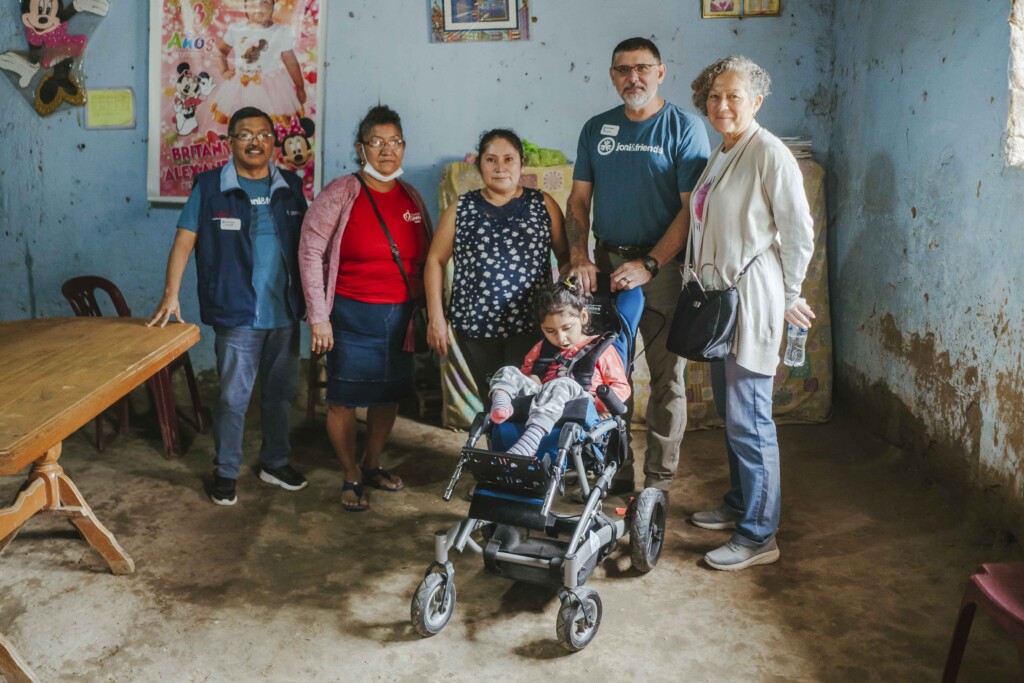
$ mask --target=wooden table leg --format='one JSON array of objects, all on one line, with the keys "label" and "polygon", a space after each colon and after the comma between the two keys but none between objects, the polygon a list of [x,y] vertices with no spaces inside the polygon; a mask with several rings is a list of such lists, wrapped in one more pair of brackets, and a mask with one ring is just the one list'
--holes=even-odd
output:
[{"label": "wooden table leg", "polygon": [[11,506],[0,511],[0,553],[7,547],[17,534],[21,526],[30,518],[39,511],[45,509],[47,502],[47,494],[45,481],[38,479],[28,481],[19,492]]},{"label": "wooden table leg", "polygon": [[35,462],[27,484],[17,496],[12,506],[0,511],[0,552],[11,542],[21,526],[37,512],[46,511],[66,516],[74,524],[85,539],[106,560],[113,574],[131,574],[134,570],[134,563],[114,537],[97,519],[78,489],[57,463],[62,449],[59,443]]},{"label": "wooden table leg", "polygon": [[58,479],[61,502],[61,507],[55,512],[68,514],[71,521],[87,541],[107,562],[114,575],[132,574],[135,568],[134,561],[127,554],[110,531],[99,522],[73,482],[62,472]]},{"label": "wooden table leg", "polygon": [[10,683],[38,683],[38,680],[27,664],[21,657],[10,642],[0,633],[0,676]]},{"label": "wooden table leg", "polygon": [[[116,539],[97,519],[77,488],[58,463],[62,447],[59,443],[36,461],[26,483],[19,492],[11,506],[0,511],[0,553],[13,540],[22,525],[38,512],[49,512],[65,516],[74,524],[85,539],[106,560],[113,574],[131,574],[134,570],[134,562],[125,552]],[[38,679],[7,639],[0,633],[0,677],[11,683],[37,683]]]}]

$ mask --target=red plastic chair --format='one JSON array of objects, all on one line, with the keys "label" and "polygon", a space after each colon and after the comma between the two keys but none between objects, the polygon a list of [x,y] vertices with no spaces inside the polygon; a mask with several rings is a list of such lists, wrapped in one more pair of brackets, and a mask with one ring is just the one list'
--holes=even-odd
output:
[{"label": "red plastic chair", "polygon": [[991,619],[1010,635],[1017,648],[1021,666],[1021,674],[1024,679],[1024,562],[1011,563],[985,563],[969,578],[961,604],[943,676],[943,683],[955,683],[958,675],[972,622],[977,606],[981,606]]},{"label": "red plastic chair", "polygon": [[[189,354],[185,352],[147,381],[154,403],[161,429],[166,458],[181,457],[181,446],[170,372],[180,368],[184,370],[193,406],[193,415],[196,429],[202,433],[206,433],[208,426]],[[107,279],[97,276],[81,276],[66,281],[60,290],[70,304],[77,317],[99,317],[103,314],[96,297],[97,290],[102,290],[108,295],[117,315],[121,317],[131,317],[132,313],[119,289]],[[128,397],[117,402],[119,434],[128,433]],[[103,414],[96,417],[96,440],[98,449],[103,450]]]}]

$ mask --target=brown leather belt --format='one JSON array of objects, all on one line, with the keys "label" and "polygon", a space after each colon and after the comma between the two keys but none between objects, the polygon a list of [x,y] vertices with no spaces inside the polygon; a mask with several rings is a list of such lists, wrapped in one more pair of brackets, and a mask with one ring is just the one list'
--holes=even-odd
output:
[{"label": "brown leather belt", "polygon": [[653,247],[633,246],[621,246],[613,245],[603,240],[597,240],[597,246],[608,253],[615,254],[626,260],[634,260],[642,258],[647,255]]}]

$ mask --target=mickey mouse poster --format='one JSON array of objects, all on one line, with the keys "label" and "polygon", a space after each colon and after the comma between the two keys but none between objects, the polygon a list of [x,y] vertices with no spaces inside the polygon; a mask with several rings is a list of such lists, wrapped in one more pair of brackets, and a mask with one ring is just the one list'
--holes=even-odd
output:
[{"label": "mickey mouse poster", "polygon": [[175,115],[174,119],[176,128],[180,136],[188,135],[194,132],[198,127],[198,121],[196,115],[197,108],[214,87],[214,82],[208,73],[204,72],[193,74],[189,62],[181,62],[177,68],[178,77],[175,88],[174,107]]},{"label": "mickey mouse poster", "polygon": [[[86,92],[83,84],[81,58],[88,41],[88,34],[95,22],[80,22],[75,18],[82,13],[96,17],[106,16],[109,8],[108,0],[20,0],[20,20],[24,27],[27,49],[23,51],[11,50],[0,53],[0,69],[4,70],[18,89],[24,94],[41,116],[49,116],[63,105],[80,106],[86,101]],[[83,23],[82,30],[73,34],[70,29],[73,23]]]}]

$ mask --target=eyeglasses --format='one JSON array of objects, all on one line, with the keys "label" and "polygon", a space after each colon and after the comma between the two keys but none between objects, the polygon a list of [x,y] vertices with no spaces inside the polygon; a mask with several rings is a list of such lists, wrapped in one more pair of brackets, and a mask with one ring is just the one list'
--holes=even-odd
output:
[{"label": "eyeglasses", "polygon": [[229,137],[232,137],[244,143],[248,143],[255,140],[261,143],[275,139],[275,134],[272,132],[263,132],[258,134],[254,134],[249,132],[242,132],[235,134],[229,134]]},{"label": "eyeglasses", "polygon": [[381,150],[385,146],[393,150],[395,150],[405,145],[405,141],[402,139],[395,139],[387,141],[380,138],[374,138],[363,143],[363,144],[376,150]]},{"label": "eyeglasses", "polygon": [[637,64],[635,65],[625,65],[613,66],[611,69],[621,76],[629,76],[631,72],[635,70],[639,76],[647,75],[651,70],[656,68],[659,64]]}]

